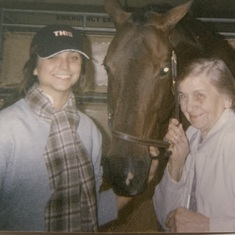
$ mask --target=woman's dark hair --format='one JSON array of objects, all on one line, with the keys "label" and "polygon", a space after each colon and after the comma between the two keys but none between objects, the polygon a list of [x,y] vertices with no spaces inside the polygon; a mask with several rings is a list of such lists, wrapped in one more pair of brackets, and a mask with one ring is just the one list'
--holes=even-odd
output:
[{"label": "woman's dark hair", "polygon": [[225,62],[220,59],[216,58],[198,58],[200,59],[196,59],[186,67],[184,71],[178,76],[177,81],[177,86],[188,77],[194,77],[202,74],[206,75],[204,77],[210,81],[210,82],[216,89],[220,94],[226,95],[231,99],[232,103],[231,109],[235,110],[235,79],[232,74]]},{"label": "woman's dark hair", "polygon": [[36,54],[37,53],[33,53],[25,64],[23,70],[23,79],[20,86],[20,92],[22,96],[26,96],[25,95],[29,89],[33,86],[34,83],[38,81],[37,76],[36,77],[33,73],[36,67],[37,67],[38,57]]}]

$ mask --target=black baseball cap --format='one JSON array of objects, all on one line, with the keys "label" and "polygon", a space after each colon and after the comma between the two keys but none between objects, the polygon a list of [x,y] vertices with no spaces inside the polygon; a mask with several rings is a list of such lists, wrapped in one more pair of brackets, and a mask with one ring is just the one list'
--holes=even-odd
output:
[{"label": "black baseball cap", "polygon": [[39,30],[34,37],[31,44],[30,49],[30,53],[31,53],[35,52],[39,57],[43,58],[47,58],[55,55],[61,52],[66,51],[77,51],[88,59],[89,59],[89,57],[83,50],[83,40],[81,31],[67,25],[48,25]]}]

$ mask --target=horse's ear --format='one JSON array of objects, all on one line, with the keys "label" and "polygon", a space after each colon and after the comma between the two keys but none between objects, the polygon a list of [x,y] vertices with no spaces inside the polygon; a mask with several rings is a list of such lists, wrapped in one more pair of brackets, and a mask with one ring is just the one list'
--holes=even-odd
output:
[{"label": "horse's ear", "polygon": [[114,23],[116,29],[117,29],[126,22],[129,18],[131,14],[123,10],[122,6],[121,5],[118,0],[105,0],[105,10],[109,15]]},{"label": "horse's ear", "polygon": [[173,8],[163,15],[161,17],[161,26],[159,27],[170,29],[174,28],[177,23],[186,15],[190,8],[194,0],[191,0],[183,4]]}]

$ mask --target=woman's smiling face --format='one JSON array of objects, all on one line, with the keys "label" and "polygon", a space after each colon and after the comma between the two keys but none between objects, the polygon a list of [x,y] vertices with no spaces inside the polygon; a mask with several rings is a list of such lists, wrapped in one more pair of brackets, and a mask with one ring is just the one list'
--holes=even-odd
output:
[{"label": "woman's smiling face", "polygon": [[71,51],[67,51],[58,54],[49,58],[44,59],[39,57],[37,66],[34,71],[34,75],[38,76],[39,84],[43,91],[49,95],[53,96],[53,94],[60,93],[68,93],[73,85],[78,81],[81,72],[82,60],[81,55],[77,52]]},{"label": "woman's smiling face", "polygon": [[211,84],[210,79],[205,77],[205,74],[201,74],[198,76],[192,76],[187,78],[180,83],[178,88],[179,96],[179,100],[181,109],[185,116],[192,126],[200,130],[204,138],[208,132],[214,125],[221,115],[225,109],[227,100],[225,96],[217,91],[215,87]]}]

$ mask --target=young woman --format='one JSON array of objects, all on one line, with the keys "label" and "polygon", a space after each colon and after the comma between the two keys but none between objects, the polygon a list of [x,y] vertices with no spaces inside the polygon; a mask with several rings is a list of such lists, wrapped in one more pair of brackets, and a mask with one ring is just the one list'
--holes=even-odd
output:
[{"label": "young woman", "polygon": [[117,196],[110,190],[99,194],[99,189],[102,182],[102,168],[100,164],[101,156],[101,134],[89,117],[77,110],[72,88],[79,86],[83,78],[85,61],[89,57],[83,52],[81,32],[65,25],[50,25],[39,30],[33,39],[30,49],[30,57],[24,68],[25,76],[23,81],[22,98],[15,103],[0,112],[0,230],[23,231],[69,231],[88,232],[97,230],[97,214],[99,224],[103,224],[117,217]]},{"label": "young woman", "polygon": [[235,104],[235,80],[224,62],[218,59],[198,59],[192,63],[178,79],[178,87],[179,101],[181,109],[187,119],[192,124],[185,133],[179,121],[175,119],[171,119],[165,139],[172,143],[171,148],[172,153],[162,179],[156,188],[154,197],[153,197],[156,213],[163,228],[171,232],[235,232],[235,173],[234,169],[235,163],[235,116],[234,112]]}]

